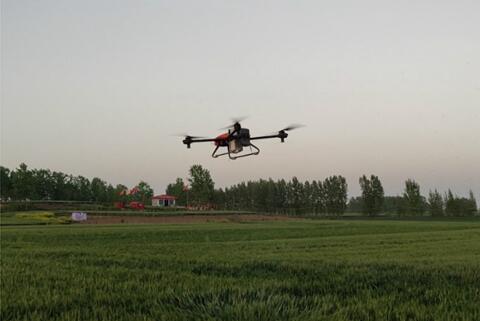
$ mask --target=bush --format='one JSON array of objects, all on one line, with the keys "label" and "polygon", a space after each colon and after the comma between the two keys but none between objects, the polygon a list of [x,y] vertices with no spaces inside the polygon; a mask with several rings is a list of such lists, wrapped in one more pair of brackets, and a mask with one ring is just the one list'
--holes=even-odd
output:
[{"label": "bush", "polygon": [[56,216],[53,212],[41,211],[34,211],[32,212],[22,212],[16,213],[14,217],[17,219],[24,220],[35,221],[40,223],[51,224],[69,224],[73,222],[69,217],[63,216]]}]

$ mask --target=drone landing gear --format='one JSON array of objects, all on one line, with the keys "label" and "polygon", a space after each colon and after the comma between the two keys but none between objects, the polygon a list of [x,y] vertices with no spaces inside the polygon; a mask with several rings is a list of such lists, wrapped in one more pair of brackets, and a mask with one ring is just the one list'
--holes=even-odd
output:
[{"label": "drone landing gear", "polygon": [[[234,160],[238,158],[246,157],[250,156],[257,155],[260,153],[260,149],[254,145],[250,143],[249,145],[250,149],[251,152],[243,155],[237,156],[232,156],[232,152],[231,154],[229,148],[228,150],[228,154],[230,159]],[[252,147],[255,150],[253,151],[252,152]],[[233,155],[235,155],[234,153]]]},{"label": "drone landing gear", "polygon": [[221,156],[223,156],[229,154],[229,152],[228,152],[217,154],[216,153],[221,146],[216,146],[215,150],[213,151],[212,156],[213,158],[217,158]]},{"label": "drone landing gear", "polygon": [[[237,156],[233,156],[237,154],[235,154],[230,152],[230,150],[227,145],[227,152],[216,154],[220,146],[216,146],[216,147],[212,155],[213,158],[217,158],[221,156],[228,155],[231,160],[234,160],[238,158],[246,157],[250,156],[257,155],[260,153],[260,149],[254,145],[250,143],[249,147],[250,147],[251,152],[243,155]],[[252,152],[252,147],[255,150],[253,151]]]}]

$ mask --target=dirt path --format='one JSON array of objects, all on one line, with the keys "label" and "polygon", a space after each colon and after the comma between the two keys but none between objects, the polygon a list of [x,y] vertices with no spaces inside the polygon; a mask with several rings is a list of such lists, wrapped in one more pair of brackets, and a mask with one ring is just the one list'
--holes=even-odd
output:
[{"label": "dirt path", "polygon": [[293,218],[285,216],[271,215],[250,215],[240,214],[238,215],[193,215],[171,216],[89,216],[87,221],[82,222],[82,224],[168,224],[195,223],[218,222],[247,222],[270,221],[279,221],[296,220],[299,218]]}]

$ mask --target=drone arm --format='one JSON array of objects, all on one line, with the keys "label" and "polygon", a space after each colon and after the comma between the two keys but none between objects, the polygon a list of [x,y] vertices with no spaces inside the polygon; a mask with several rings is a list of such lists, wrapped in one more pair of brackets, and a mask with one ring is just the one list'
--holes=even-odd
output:
[{"label": "drone arm", "polygon": [[214,138],[210,139],[189,139],[187,138],[183,140],[184,145],[185,144],[197,143],[208,142],[214,142],[219,140]]},{"label": "drone arm", "polygon": [[195,139],[187,137],[183,141],[184,144],[187,145],[187,148],[190,148],[190,145],[193,143],[213,142],[215,142],[219,140],[215,138],[209,139]]},{"label": "drone arm", "polygon": [[194,143],[209,142],[214,142],[219,140],[217,139],[194,139],[190,141],[192,142],[190,143]]},{"label": "drone arm", "polygon": [[283,143],[284,141],[284,139],[288,137],[288,135],[285,131],[281,131],[277,134],[273,135],[259,136],[255,137],[251,137],[250,140],[256,140],[267,139],[280,138]]},{"label": "drone arm", "polygon": [[264,136],[250,137],[250,140],[255,140],[268,139],[277,138],[281,137],[277,134],[275,135],[268,135]]}]

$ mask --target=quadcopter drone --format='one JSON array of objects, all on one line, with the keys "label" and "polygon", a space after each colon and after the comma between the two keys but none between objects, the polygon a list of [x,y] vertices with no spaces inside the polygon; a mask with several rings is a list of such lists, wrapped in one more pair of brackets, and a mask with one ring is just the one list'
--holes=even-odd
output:
[{"label": "quadcopter drone", "polygon": [[[184,135],[183,143],[189,148],[191,148],[191,144],[195,143],[212,142],[216,145],[211,157],[216,158],[227,155],[232,160],[239,158],[257,155],[260,153],[260,149],[251,142],[257,140],[279,138],[283,143],[288,136],[287,132],[297,128],[302,127],[302,125],[291,125],[281,130],[274,134],[263,136],[251,137],[249,129],[241,126],[240,121],[242,120],[234,120],[234,124],[221,129],[228,129],[228,132],[220,135],[215,138],[207,138],[195,136]],[[247,146],[251,150],[245,154],[240,154]],[[228,150],[225,152],[218,152],[221,147],[224,147]]]}]

